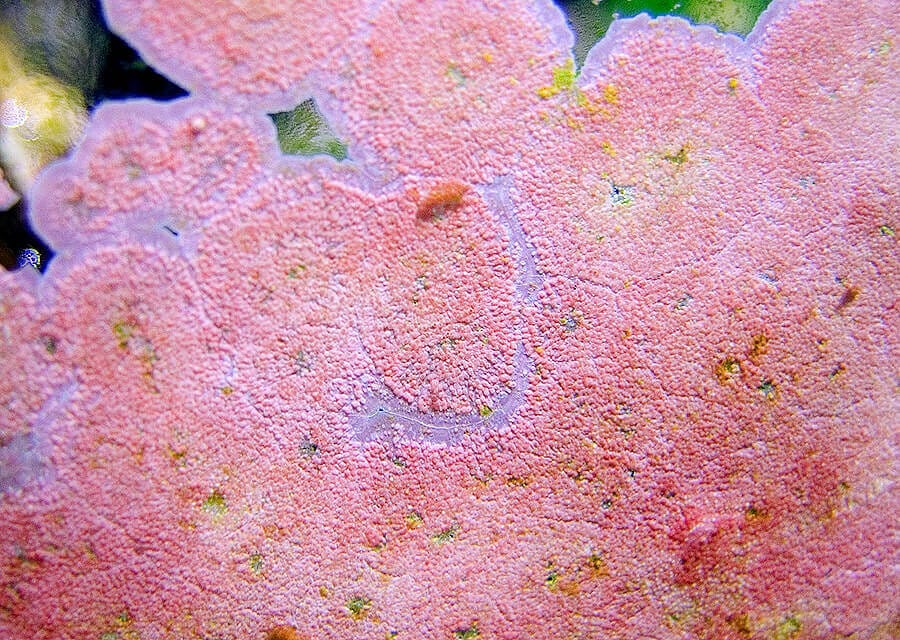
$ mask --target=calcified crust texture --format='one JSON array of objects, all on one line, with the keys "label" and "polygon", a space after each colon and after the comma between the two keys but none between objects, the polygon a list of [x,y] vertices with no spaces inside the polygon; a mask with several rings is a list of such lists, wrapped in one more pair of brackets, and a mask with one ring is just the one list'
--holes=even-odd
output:
[{"label": "calcified crust texture", "polygon": [[[107,1],[112,25],[193,95],[169,105],[138,101],[100,107],[75,155],[45,172],[34,189],[31,218],[58,254],[43,277],[24,271],[0,275],[0,578],[0,637],[9,638],[605,639],[898,637],[897,574],[898,256],[898,16],[893,1],[775,1],[746,41],[673,19],[616,22],[575,77],[563,17],[547,2],[418,2],[325,2]],[[281,158],[267,112],[292,107],[311,96],[348,146],[350,160]]]}]

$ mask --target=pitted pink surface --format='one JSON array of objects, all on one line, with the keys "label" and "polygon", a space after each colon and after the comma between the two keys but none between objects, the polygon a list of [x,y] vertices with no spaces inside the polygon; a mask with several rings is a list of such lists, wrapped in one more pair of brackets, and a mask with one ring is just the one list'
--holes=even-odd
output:
[{"label": "pitted pink surface", "polygon": [[[0,382],[0,636],[15,638],[266,638],[275,627],[292,626],[299,638],[891,638],[898,633],[896,515],[897,316],[897,20],[889,2],[775,2],[746,42],[677,20],[640,17],[614,25],[573,84],[562,81],[572,38],[549,3],[383,2],[343,8],[333,24],[308,7],[109,1],[113,24],[195,95],[169,105],[136,102],[101,107],[76,155],[44,173],[34,191],[33,221],[59,253],[43,278],[21,272],[0,276],[0,357],[8,372]],[[265,111],[302,102],[311,90],[349,147],[350,160],[280,158]]]},{"label": "pitted pink surface", "polygon": [[300,90],[307,90],[311,85],[310,76],[320,73],[341,74],[348,48],[354,45],[351,35],[364,27],[372,7],[357,0],[342,0],[326,3],[307,0],[283,0],[272,2],[213,0],[202,2],[171,0],[126,0],[104,3],[105,13],[112,28],[129,39],[152,65],[164,69],[176,81],[195,93],[271,108],[276,105],[296,106],[285,98]]}]

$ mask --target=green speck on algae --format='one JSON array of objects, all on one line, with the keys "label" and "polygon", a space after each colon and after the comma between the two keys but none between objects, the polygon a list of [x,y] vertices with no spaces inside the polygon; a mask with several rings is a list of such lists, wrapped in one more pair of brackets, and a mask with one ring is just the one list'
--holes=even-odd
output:
[{"label": "green speck on algae", "polygon": [[227,506],[225,498],[219,491],[213,491],[203,502],[201,506],[201,510],[215,517],[219,517],[223,515],[227,512]]},{"label": "green speck on algae", "polygon": [[761,384],[757,387],[757,391],[767,400],[773,402],[777,399],[777,388],[773,381],[766,379],[761,382]]},{"label": "green speck on algae", "polygon": [[432,541],[438,544],[444,544],[452,541],[457,537],[459,530],[459,526],[455,524],[443,530],[432,536]]},{"label": "green speck on algae", "polygon": [[540,98],[547,99],[563,91],[569,90],[573,88],[575,83],[576,73],[574,66],[573,61],[569,60],[564,65],[555,67],[552,73],[552,84],[538,89],[537,93]]},{"label": "green speck on algae", "polygon": [[775,630],[774,640],[791,640],[798,636],[802,628],[801,622],[794,616],[789,616],[779,623]]},{"label": "green speck on algae", "polygon": [[457,629],[454,633],[455,640],[470,640],[479,637],[480,633],[477,627],[477,623],[472,623],[471,625],[465,628]]},{"label": "green speck on algae", "polygon": [[367,598],[360,596],[356,596],[347,601],[346,607],[351,617],[356,620],[359,620],[365,617],[371,607],[371,601]]},{"label": "green speck on algae", "polygon": [[556,589],[559,581],[559,571],[554,568],[549,571],[545,580],[545,584],[548,588],[552,590]]},{"label": "green speck on algae", "polygon": [[423,518],[419,512],[412,511],[405,516],[406,527],[411,530],[421,527],[424,522]]},{"label": "green speck on algae", "polygon": [[683,164],[688,160],[687,148],[683,145],[676,153],[663,155],[663,157],[665,160],[677,165]]},{"label": "green speck on algae", "polygon": [[134,325],[124,322],[117,322],[112,325],[112,331],[117,340],[119,348],[126,348],[135,328]]}]

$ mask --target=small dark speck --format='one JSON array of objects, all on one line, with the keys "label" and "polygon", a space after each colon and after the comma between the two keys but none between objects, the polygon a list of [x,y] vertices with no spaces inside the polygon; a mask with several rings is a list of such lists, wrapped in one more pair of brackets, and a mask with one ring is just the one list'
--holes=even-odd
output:
[{"label": "small dark speck", "polygon": [[757,391],[765,398],[770,401],[775,401],[777,397],[777,388],[773,381],[765,378],[757,388]]},{"label": "small dark speck", "polygon": [[836,308],[837,311],[841,311],[854,302],[858,298],[860,291],[858,287],[852,286],[846,289],[841,298]]},{"label": "small dark speck", "polygon": [[298,446],[298,452],[304,457],[308,458],[312,458],[316,456],[319,452],[319,446],[315,443],[309,440],[301,442]]},{"label": "small dark speck", "polygon": [[768,271],[761,271],[756,274],[762,280],[770,284],[774,284],[777,282],[777,278],[774,272],[766,270]]},{"label": "small dark speck", "polygon": [[633,202],[636,196],[636,190],[634,186],[626,185],[620,185],[612,184],[610,192],[610,203],[615,206],[629,205]]},{"label": "small dark speck", "polygon": [[681,311],[687,308],[691,304],[693,297],[688,294],[679,299],[674,305],[674,311]]}]

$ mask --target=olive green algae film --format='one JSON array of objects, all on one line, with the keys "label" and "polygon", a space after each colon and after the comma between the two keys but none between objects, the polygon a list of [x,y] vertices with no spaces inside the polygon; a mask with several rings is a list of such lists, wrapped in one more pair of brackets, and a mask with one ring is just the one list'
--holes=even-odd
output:
[{"label": "olive green algae film", "polygon": [[557,4],[562,8],[576,36],[575,54],[576,62],[580,66],[590,49],[605,33],[614,19],[633,16],[643,12],[656,16],[665,15],[679,15],[697,24],[709,24],[721,31],[746,35],[751,31],[759,15],[768,5],[770,0],[652,0],[558,0]]},{"label": "olive green algae film", "polygon": [[330,155],[339,161],[347,159],[347,145],[336,137],[313,99],[307,99],[292,110],[270,114],[276,128],[279,147],[285,155]]}]

